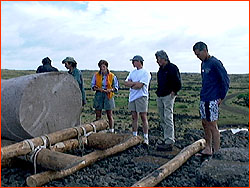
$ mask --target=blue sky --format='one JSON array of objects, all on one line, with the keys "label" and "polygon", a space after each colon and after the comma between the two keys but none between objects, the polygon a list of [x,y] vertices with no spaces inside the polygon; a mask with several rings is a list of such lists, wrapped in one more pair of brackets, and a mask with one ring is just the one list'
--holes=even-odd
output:
[{"label": "blue sky", "polygon": [[109,63],[109,70],[125,70],[129,71],[133,69],[130,59],[135,55],[142,55],[145,61],[143,66],[148,70],[154,72],[158,70],[154,55],[156,51],[162,49],[166,51],[171,61],[177,65],[181,72],[200,72],[200,62],[193,53],[192,48],[195,42],[200,41],[207,43],[210,54],[221,60],[229,73],[249,73],[249,1],[200,1],[196,2],[172,1],[140,1],[93,1],[89,2],[75,1],[19,1],[1,1],[1,69],[34,70],[40,65],[43,58],[49,56],[52,60],[52,64],[60,70],[66,70],[61,61],[67,56],[73,56],[78,63],[78,69],[98,69],[97,63],[101,59],[106,59]]}]

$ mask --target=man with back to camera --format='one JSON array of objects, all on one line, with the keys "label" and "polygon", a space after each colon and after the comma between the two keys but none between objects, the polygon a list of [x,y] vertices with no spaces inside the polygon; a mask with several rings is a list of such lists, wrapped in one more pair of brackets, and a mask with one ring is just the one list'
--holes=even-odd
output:
[{"label": "man with back to camera", "polygon": [[[203,42],[198,42],[193,46],[193,50],[196,56],[202,61],[201,65],[202,87],[200,93],[200,113],[202,121],[202,125],[204,129],[206,143],[205,148],[201,153],[201,155],[207,155],[211,156],[213,153],[214,148],[214,153],[218,151],[220,147],[220,135],[217,124],[217,121],[219,117],[219,106],[226,95],[229,88],[230,81],[226,70],[223,65],[221,61],[212,56],[209,55],[207,45]],[[212,148],[212,141],[213,143],[213,149]]]},{"label": "man with back to camera", "polygon": [[143,68],[143,61],[144,61],[142,57],[138,55],[136,55],[131,60],[133,65],[136,69],[130,72],[128,76],[125,81],[125,86],[130,87],[129,102],[128,108],[132,113],[132,127],[133,135],[137,137],[138,123],[138,118],[140,114],[140,118],[141,117],[144,136],[144,144],[149,145],[148,130],[148,122],[147,117],[149,92],[148,92],[151,76],[149,72]]},{"label": "man with back to camera", "polygon": [[51,65],[51,61],[49,57],[45,57],[47,58],[42,59],[42,64],[44,65],[39,66],[36,71],[36,73],[51,72],[58,72],[58,69],[54,67]]},{"label": "man with back to camera", "polygon": [[155,53],[155,55],[157,62],[160,67],[159,66],[159,71],[157,73],[157,89],[156,93],[157,97],[157,104],[160,117],[160,124],[163,130],[164,138],[164,139],[163,143],[157,145],[157,150],[162,151],[172,151],[175,141],[174,128],[173,113],[174,103],[177,93],[181,88],[181,78],[178,67],[175,64],[171,63],[166,52],[164,50],[160,50]]}]

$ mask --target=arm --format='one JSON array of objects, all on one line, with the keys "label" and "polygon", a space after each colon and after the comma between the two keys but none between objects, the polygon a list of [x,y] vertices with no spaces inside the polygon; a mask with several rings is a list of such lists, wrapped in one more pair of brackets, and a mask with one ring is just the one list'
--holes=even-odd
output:
[{"label": "arm", "polygon": [[135,89],[141,89],[142,88],[144,84],[139,82],[132,82],[135,84],[130,88]]},{"label": "arm", "polygon": [[134,82],[132,82],[129,78],[129,80],[124,82],[124,84],[126,87],[130,87],[130,88],[134,86],[135,85]]},{"label": "arm", "polygon": [[221,88],[220,86],[221,91],[220,92],[221,98],[220,98],[221,100],[219,104],[220,104],[223,99],[225,98],[229,88],[230,80],[228,76],[227,72],[223,65],[221,64],[222,65],[218,65],[216,70],[217,70],[218,75],[220,80],[220,82]]},{"label": "arm", "polygon": [[75,71],[73,75],[74,79],[75,78],[79,85],[80,91],[81,89],[82,97],[82,105],[83,107],[86,103],[86,96],[84,86],[84,81],[82,76],[82,72],[80,71]]},{"label": "arm", "polygon": [[171,95],[177,95],[177,93],[181,88],[181,77],[178,67],[175,67],[174,71],[173,69],[173,92],[172,90]]},{"label": "arm", "polygon": [[114,78],[113,87],[115,92],[118,92],[119,87],[119,83],[117,77],[115,75]]},{"label": "arm", "polygon": [[127,81],[125,81],[124,85],[127,87],[129,87],[133,89],[141,89],[142,88],[144,84],[140,82],[133,82],[129,80]]},{"label": "arm", "polygon": [[103,89],[98,87],[96,84],[96,77],[94,74],[91,81],[91,87],[93,91],[101,91],[102,93]]}]

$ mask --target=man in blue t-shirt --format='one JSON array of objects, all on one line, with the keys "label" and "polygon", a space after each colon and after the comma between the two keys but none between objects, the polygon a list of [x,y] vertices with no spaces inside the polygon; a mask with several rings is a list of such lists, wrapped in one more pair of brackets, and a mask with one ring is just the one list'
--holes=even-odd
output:
[{"label": "man in blue t-shirt", "polygon": [[[193,46],[193,50],[196,56],[202,61],[201,66],[202,86],[200,94],[200,113],[205,134],[205,138],[206,142],[205,149],[200,154],[207,155],[211,155],[219,150],[220,146],[220,135],[217,124],[217,121],[219,117],[219,106],[226,95],[228,91],[230,81],[226,71],[221,61],[212,56],[209,55],[207,45],[202,42],[198,42]],[[213,146],[214,152],[212,149],[212,143],[213,141]]]}]

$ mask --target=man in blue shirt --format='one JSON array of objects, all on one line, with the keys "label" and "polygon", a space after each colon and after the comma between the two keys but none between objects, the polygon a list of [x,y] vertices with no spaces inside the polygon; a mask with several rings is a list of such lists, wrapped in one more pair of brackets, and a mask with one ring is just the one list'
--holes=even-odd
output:
[{"label": "man in blue shirt", "polygon": [[[230,81],[226,71],[221,61],[212,56],[209,55],[207,45],[202,42],[198,42],[193,46],[193,50],[196,56],[202,61],[201,66],[202,86],[200,94],[200,111],[202,122],[205,134],[205,138],[206,142],[205,149],[200,154],[207,155],[211,155],[219,150],[220,146],[220,135],[217,124],[217,121],[219,117],[219,106],[225,97],[228,90]],[[213,141],[213,146],[214,152],[212,149],[212,143]]]}]

